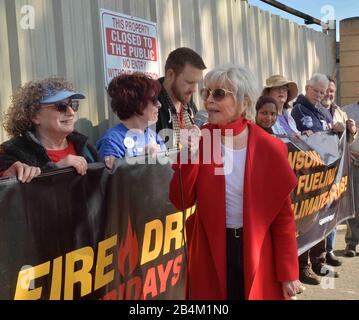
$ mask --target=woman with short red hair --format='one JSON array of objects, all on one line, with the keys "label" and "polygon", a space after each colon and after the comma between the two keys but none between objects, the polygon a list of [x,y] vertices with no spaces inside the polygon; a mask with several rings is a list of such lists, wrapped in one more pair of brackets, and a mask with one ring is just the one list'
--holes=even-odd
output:
[{"label": "woman with short red hair", "polygon": [[104,159],[106,164],[111,167],[115,158],[133,157],[148,153],[151,151],[165,151],[165,145],[155,132],[148,128],[148,126],[157,122],[158,118],[158,112],[161,105],[157,98],[160,91],[160,86],[158,82],[141,73],[135,73],[133,74],[123,74],[113,79],[109,85],[108,89],[108,93],[111,98],[111,107],[113,111],[122,122],[108,130],[100,140],[96,144],[101,158]]}]

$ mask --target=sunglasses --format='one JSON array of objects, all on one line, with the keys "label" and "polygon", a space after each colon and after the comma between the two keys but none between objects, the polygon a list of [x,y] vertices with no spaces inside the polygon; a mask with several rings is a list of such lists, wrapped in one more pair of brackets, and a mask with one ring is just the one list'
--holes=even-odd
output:
[{"label": "sunglasses", "polygon": [[219,101],[223,100],[226,96],[228,94],[233,94],[233,92],[225,89],[219,88],[212,90],[208,88],[202,88],[200,92],[201,97],[203,100],[207,100],[211,94],[213,98],[213,99],[217,101]]},{"label": "sunglasses", "polygon": [[63,113],[67,112],[69,106],[74,112],[77,112],[79,108],[79,101],[72,101],[71,99],[71,101],[67,103],[68,102],[60,102],[52,104],[56,108],[58,112]]}]

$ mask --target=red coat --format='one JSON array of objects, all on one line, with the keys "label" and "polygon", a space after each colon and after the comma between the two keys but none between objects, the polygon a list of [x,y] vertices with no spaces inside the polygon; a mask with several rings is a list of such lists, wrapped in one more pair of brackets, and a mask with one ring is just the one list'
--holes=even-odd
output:
[{"label": "red coat", "polygon": [[[298,265],[295,221],[291,206],[289,195],[296,185],[297,180],[287,161],[287,149],[283,142],[271,136],[254,124],[248,123],[249,130],[244,185],[244,195],[243,232],[245,295],[246,299],[284,299],[280,282],[298,280]],[[196,213],[187,220],[186,227],[188,246],[188,263],[187,294],[190,299],[227,299],[226,262],[226,226],[225,177],[221,175],[214,175],[215,169],[224,165],[213,164],[221,151],[220,141],[214,142],[212,160],[210,164],[203,164],[203,140],[200,144],[200,164],[173,165],[175,171],[170,187],[170,199],[177,208],[181,210],[181,200],[179,178],[179,170],[182,170],[184,202],[186,208],[197,205]],[[204,128],[210,129],[212,139],[214,126],[208,125]]]}]

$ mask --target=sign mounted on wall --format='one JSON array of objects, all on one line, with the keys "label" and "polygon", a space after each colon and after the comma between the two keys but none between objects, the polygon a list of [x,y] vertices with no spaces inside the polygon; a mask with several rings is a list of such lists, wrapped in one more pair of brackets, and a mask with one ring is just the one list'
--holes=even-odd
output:
[{"label": "sign mounted on wall", "polygon": [[104,61],[105,81],[107,87],[112,79],[122,73],[126,73],[141,72],[146,74],[155,79],[159,78],[159,58],[157,24],[153,22],[106,10],[101,8],[100,15],[102,40]]}]

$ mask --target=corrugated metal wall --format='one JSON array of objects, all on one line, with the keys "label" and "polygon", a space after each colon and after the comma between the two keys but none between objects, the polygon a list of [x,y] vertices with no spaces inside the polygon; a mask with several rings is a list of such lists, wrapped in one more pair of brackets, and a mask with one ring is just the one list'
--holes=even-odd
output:
[{"label": "corrugated metal wall", "polygon": [[[103,63],[101,44],[99,12],[102,8],[153,21],[158,23],[161,71],[168,53],[177,47],[186,46],[193,48],[202,55],[209,69],[219,64],[228,63],[241,63],[253,68],[262,84],[270,74],[280,73],[296,81],[299,85],[300,91],[304,90],[305,82],[313,72],[334,74],[335,60],[331,47],[330,37],[253,7],[242,1],[237,0],[0,0],[0,110],[5,112],[10,102],[10,96],[15,88],[27,81],[55,75],[63,76],[75,83],[75,87],[86,95],[87,100],[81,103],[77,128],[89,136],[93,143],[104,131],[116,122],[110,110],[104,86]],[[35,10],[35,30],[25,30],[20,27],[22,17],[21,8],[25,5],[32,5]],[[0,142],[7,138],[4,131],[0,128]]]}]

